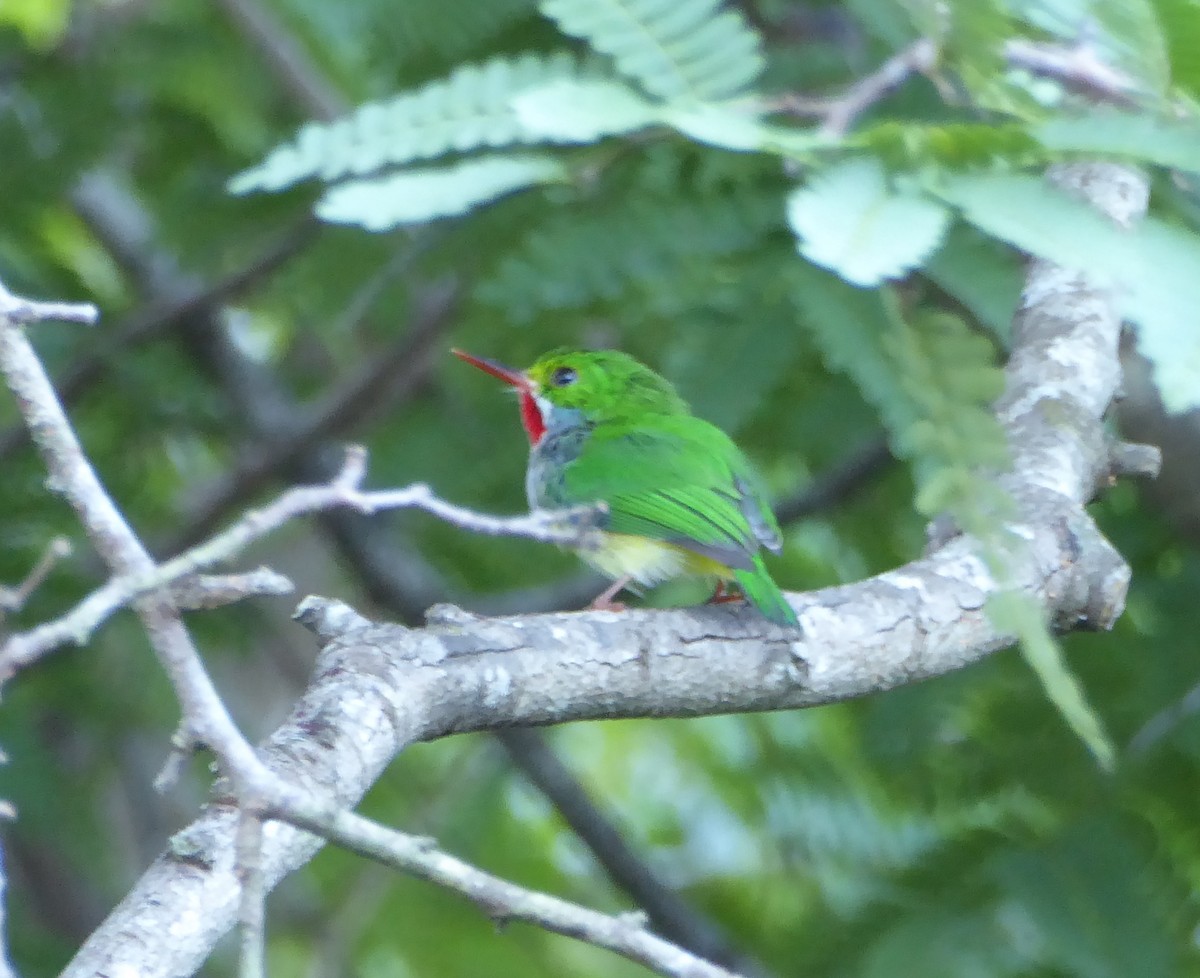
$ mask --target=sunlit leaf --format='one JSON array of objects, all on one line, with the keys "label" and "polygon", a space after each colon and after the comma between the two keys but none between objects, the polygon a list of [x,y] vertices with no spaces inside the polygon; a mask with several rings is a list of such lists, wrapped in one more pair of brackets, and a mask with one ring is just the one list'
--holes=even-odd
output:
[{"label": "sunlit leaf", "polygon": [[756,80],[764,64],[760,39],[737,8],[724,9],[719,0],[678,0],[669,4],[656,0],[542,0],[539,8],[567,34],[584,39],[597,51],[611,56],[617,69],[649,92],[664,99],[717,100],[739,94]]},{"label": "sunlit leaf", "polygon": [[564,180],[567,174],[562,164],[549,157],[490,157],[472,160],[444,168],[406,171],[386,178],[348,182],[329,189],[314,208],[318,216],[329,222],[356,224],[373,231],[387,230],[402,224],[411,224],[464,213],[478,205],[533,185]]},{"label": "sunlit leaf", "polygon": [[847,161],[815,175],[806,186],[794,192],[788,200],[788,219],[799,240],[800,253],[817,264],[831,268],[848,281],[861,286],[876,285],[888,278],[896,277],[918,265],[937,246],[949,223],[949,211],[937,202],[918,194],[899,192],[890,188],[880,163],[866,158]]}]

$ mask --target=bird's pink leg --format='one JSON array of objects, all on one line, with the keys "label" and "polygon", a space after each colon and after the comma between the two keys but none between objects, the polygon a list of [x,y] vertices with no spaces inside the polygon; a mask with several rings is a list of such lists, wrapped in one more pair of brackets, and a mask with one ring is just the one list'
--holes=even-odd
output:
[{"label": "bird's pink leg", "polygon": [[632,579],[632,575],[624,575],[613,582],[608,588],[595,598],[589,607],[593,610],[626,611],[626,605],[612,600]]}]

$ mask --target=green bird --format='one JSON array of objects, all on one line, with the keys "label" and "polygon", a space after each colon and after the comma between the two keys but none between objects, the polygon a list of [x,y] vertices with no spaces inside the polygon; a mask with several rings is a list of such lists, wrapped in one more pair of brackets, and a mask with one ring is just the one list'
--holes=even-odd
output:
[{"label": "green bird", "polygon": [[633,582],[647,586],[687,573],[717,578],[715,601],[727,598],[723,584],[734,580],[745,597],[769,620],[784,625],[798,626],[796,615],[765,567],[760,549],[780,550],[782,534],[751,464],[728,436],[712,424],[696,416],[668,381],[627,354],[616,351],[557,351],[546,354],[524,372],[455,349],[454,355],[513,386],[519,394],[521,419],[531,445],[525,488],[531,508],[556,509],[603,501],[608,507],[599,549],[580,551],[582,557],[615,582],[593,602],[593,608],[615,608],[614,595]]}]

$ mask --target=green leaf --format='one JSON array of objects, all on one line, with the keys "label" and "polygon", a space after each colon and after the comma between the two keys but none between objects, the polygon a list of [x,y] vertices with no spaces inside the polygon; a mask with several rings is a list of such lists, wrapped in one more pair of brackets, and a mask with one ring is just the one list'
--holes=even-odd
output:
[{"label": "green leaf", "polygon": [[1146,112],[1134,113],[1112,109],[1098,108],[1084,114],[1054,118],[1034,127],[1033,134],[1046,147],[1055,151],[1120,156],[1187,171],[1200,172],[1200,129],[1192,119],[1186,122],[1153,115]]},{"label": "green leaf", "polygon": [[1084,203],[1048,185],[1045,181],[1031,176],[978,174],[945,176],[933,192],[962,209],[965,217],[984,231],[1039,256],[1088,273],[1100,285],[1112,286],[1122,314],[1139,325],[1139,348],[1153,363],[1156,384],[1168,411],[1179,412],[1200,406],[1200,329],[1195,326],[1195,311],[1200,308],[1200,236],[1150,217],[1131,230],[1121,228]]},{"label": "green leaf", "polygon": [[861,158],[844,162],[814,176],[807,186],[794,192],[788,200],[788,220],[800,240],[800,252],[815,263],[832,269],[848,281],[861,286],[874,286],[888,278],[899,276],[919,264],[937,245],[948,227],[949,213],[945,207],[923,196],[898,192],[889,187],[882,166],[873,159]]},{"label": "green leaf", "polygon": [[631,133],[655,125],[666,125],[699,142],[736,151],[769,150],[794,157],[807,156],[813,149],[838,145],[838,140],[817,135],[816,130],[795,130],[764,122],[744,103],[652,103],[628,86],[613,80],[598,79],[592,80],[561,80],[523,92],[512,101],[516,115],[529,134],[557,142],[589,143],[607,136]]},{"label": "green leaf", "polygon": [[1152,362],[1155,382],[1166,410],[1179,414],[1200,406],[1200,324],[1197,319],[1200,301],[1200,238],[1193,232],[1149,218],[1137,229],[1133,260],[1121,276],[1129,291],[1122,294],[1124,313],[1138,324],[1138,350]]},{"label": "green leaf", "polygon": [[1081,686],[1063,658],[1061,650],[1050,633],[1038,606],[1024,594],[1009,591],[994,595],[987,602],[987,612],[995,627],[1019,637],[1024,657],[1037,676],[1047,696],[1104,770],[1111,770],[1115,764],[1115,750],[1098,715],[1088,702]]},{"label": "green leaf", "polygon": [[513,99],[513,109],[522,126],[531,135],[554,141],[588,143],[605,136],[630,133],[659,123],[661,115],[660,109],[619,81],[601,80],[560,80],[524,92]]},{"label": "green leaf", "polygon": [[[502,309],[513,320],[526,321],[545,311],[581,308],[593,303],[616,300],[637,286],[672,278],[688,263],[701,263],[709,276],[719,257],[752,249],[783,224],[777,194],[749,189],[717,196],[685,195],[667,197],[626,195],[589,210],[554,213],[546,222],[523,235],[479,286],[476,293],[484,302]],[[654,289],[665,299],[676,297],[675,290]]]},{"label": "green leaf", "polygon": [[463,214],[478,205],[532,185],[565,180],[568,174],[563,164],[552,158],[535,156],[521,157],[498,156],[479,158],[443,168],[412,170],[388,177],[344,183],[327,191],[314,208],[318,217],[333,223],[356,224],[373,231],[388,230],[403,224],[421,223],[436,218]]},{"label": "green leaf", "polygon": [[554,135],[535,133],[525,128],[513,108],[513,96],[556,80],[586,78],[589,74],[572,55],[561,53],[550,55],[526,54],[516,58],[497,58],[480,65],[466,65],[445,78],[383,102],[365,104],[345,118],[331,123],[310,123],[301,129],[295,140],[274,150],[262,163],[235,176],[228,185],[235,195],[257,190],[278,190],[305,179],[318,178],[327,181],[373,172],[382,168],[480,148],[555,141]]},{"label": "green leaf", "polygon": [[945,123],[933,124],[891,120],[884,120],[868,126],[849,138],[850,144],[867,149],[889,168],[897,170],[916,170],[934,163],[950,168],[978,167],[993,164],[1024,166],[1044,162],[1048,156],[1024,125],[1013,124]]},{"label": "green leaf", "polygon": [[698,142],[735,151],[767,151],[807,161],[814,149],[838,146],[842,141],[838,138],[825,136],[812,129],[803,130],[791,129],[765,122],[750,113],[742,103],[717,104],[711,103],[696,105],[667,105],[662,112],[662,122]]},{"label": "green leaf", "polygon": [[794,297],[829,366],[849,375],[866,399],[878,407],[895,454],[911,461],[917,486],[917,506],[924,515],[952,514],[963,528],[988,542],[998,534],[1009,499],[995,483],[994,472],[1008,465],[1006,438],[989,408],[1002,389],[1003,377],[989,343],[955,317],[942,313],[930,313],[903,320],[891,300],[885,302],[880,294],[859,290],[799,265]]},{"label": "green leaf", "polygon": [[1006,346],[1009,342],[1012,320],[1017,307],[1024,277],[1020,261],[1013,249],[961,222],[956,222],[949,231],[942,245],[924,264],[923,273],[941,288],[968,309],[980,324],[986,327]]},{"label": "green leaf", "polygon": [[639,83],[648,92],[667,100],[690,99],[708,101],[732,97],[745,91],[760,76],[764,63],[760,39],[740,13],[732,9],[721,10],[720,0],[542,0],[539,9],[565,33],[585,40],[597,51],[611,56],[618,71]]},{"label": "green leaf", "polygon": [[1171,80],[1174,85],[1182,89],[1193,99],[1200,99],[1200,58],[1195,57],[1200,48],[1200,0],[1157,0],[1156,7],[1169,53]]}]

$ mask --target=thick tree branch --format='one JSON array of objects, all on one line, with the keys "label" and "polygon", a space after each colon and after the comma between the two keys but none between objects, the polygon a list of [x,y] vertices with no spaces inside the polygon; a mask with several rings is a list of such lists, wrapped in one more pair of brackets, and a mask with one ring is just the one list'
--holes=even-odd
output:
[{"label": "thick tree branch", "polygon": [[[353,805],[396,752],[413,743],[463,731],[614,717],[686,716],[802,707],[880,691],[957,669],[1012,643],[987,617],[983,605],[997,588],[971,538],[960,535],[924,559],[856,584],[790,597],[802,624],[800,633],[770,625],[748,608],[706,607],[681,611],[640,611],[480,619],[449,607],[433,610],[425,630],[372,625],[332,604],[309,601],[304,620],[327,641],[315,678],[287,723],[270,738],[265,751],[277,773],[340,806]],[[1017,503],[1010,526],[1028,544],[1011,569],[1011,586],[1036,601],[1056,627],[1109,627],[1122,610],[1130,571],[1083,509],[1113,469],[1101,420],[1117,387],[1120,321],[1107,294],[1076,272],[1035,261],[1030,269],[998,414],[1012,441],[1015,468],[1001,479]],[[189,828],[186,859],[176,850],[163,855],[85,946],[67,973],[71,978],[130,967],[145,975],[187,973],[237,917],[232,874],[233,833],[230,813],[217,806]],[[1142,176],[1113,164],[1065,166],[1054,177],[1121,222],[1133,221],[1145,205],[1147,186]],[[263,864],[268,886],[312,856],[322,843],[308,834],[279,826],[267,833]],[[177,928],[168,947],[162,939],[167,919]],[[185,941],[177,927],[191,921]]]}]

